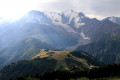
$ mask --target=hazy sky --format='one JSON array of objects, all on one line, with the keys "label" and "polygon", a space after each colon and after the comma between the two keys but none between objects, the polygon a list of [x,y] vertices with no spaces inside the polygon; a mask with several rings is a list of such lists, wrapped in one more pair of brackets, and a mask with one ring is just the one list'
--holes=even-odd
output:
[{"label": "hazy sky", "polygon": [[48,11],[55,11],[60,12],[65,10],[69,10],[72,9],[79,12],[83,12],[85,14],[90,17],[95,17],[100,19],[104,17],[111,16],[115,16],[120,17],[120,0],[0,0],[0,16],[2,16],[6,18],[8,18],[9,17],[18,14],[16,15],[21,15],[29,11],[29,10],[33,10]]}]

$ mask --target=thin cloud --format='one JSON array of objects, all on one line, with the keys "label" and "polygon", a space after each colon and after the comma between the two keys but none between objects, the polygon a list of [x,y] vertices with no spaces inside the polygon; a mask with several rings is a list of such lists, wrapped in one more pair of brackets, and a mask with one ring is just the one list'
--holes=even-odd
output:
[{"label": "thin cloud", "polygon": [[1,11],[0,15],[4,15],[4,16],[8,15],[8,11],[10,15],[11,14],[12,14],[16,12],[18,15],[18,13],[27,11],[31,10],[35,9],[33,10],[48,11],[55,11],[60,12],[65,10],[69,10],[72,9],[79,12],[83,12],[85,14],[90,17],[96,17],[100,19],[105,18],[103,17],[114,16],[119,16],[120,18],[120,0],[0,0],[0,11]]}]

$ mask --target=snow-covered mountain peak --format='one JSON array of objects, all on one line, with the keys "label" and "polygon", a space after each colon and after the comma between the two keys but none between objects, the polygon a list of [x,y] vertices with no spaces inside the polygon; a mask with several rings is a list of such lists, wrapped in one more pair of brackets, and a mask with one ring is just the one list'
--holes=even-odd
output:
[{"label": "snow-covered mountain peak", "polygon": [[82,12],[78,12],[71,10],[67,10],[69,11],[64,11],[60,13],[54,12],[45,12],[46,15],[51,18],[51,20],[55,23],[64,24],[69,26],[72,27],[78,28],[85,25],[85,23],[81,20],[85,18],[85,16]]},{"label": "snow-covered mountain peak", "polygon": [[61,13],[53,12],[45,12],[45,16],[46,15],[50,18],[52,18],[50,19],[54,22],[61,22],[62,20],[60,14]]},{"label": "snow-covered mountain peak", "polygon": [[60,14],[64,14],[66,17],[75,16],[73,17],[78,16],[78,12],[71,10],[65,10],[67,11],[64,11]]}]

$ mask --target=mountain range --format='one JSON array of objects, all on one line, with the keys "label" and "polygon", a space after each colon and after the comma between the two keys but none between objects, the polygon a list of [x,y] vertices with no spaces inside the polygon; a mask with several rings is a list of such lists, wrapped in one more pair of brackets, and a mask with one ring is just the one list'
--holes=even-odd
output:
[{"label": "mountain range", "polygon": [[[119,51],[120,45],[120,18],[118,17],[109,17],[102,20],[99,20],[95,18],[90,18],[86,16],[81,12],[77,12],[72,10],[65,12],[65,11],[60,13],[54,12],[43,12],[32,10],[19,19],[19,20],[11,22],[7,21],[8,22],[2,22],[0,25],[0,67],[4,69],[1,70],[5,70],[6,68],[11,68],[11,66],[10,65],[16,66],[17,64],[18,63],[18,65],[22,65],[21,63],[24,63],[24,59],[26,64],[29,64],[29,61],[34,61],[34,57],[37,56],[35,59],[39,59],[37,57],[41,58],[42,56],[49,57],[53,59],[55,59],[55,63],[60,58],[53,58],[52,56],[56,54],[57,57],[57,53],[58,55],[63,57],[68,52],[67,56],[71,57],[69,50],[73,50],[74,52],[72,55],[75,53],[74,58],[76,60],[74,65],[72,64],[69,66],[73,65],[71,66],[79,65],[80,63],[76,57],[79,57],[79,52],[77,54],[75,50],[84,52],[87,57],[88,55],[87,59],[84,55],[84,57],[81,56],[83,61],[88,62],[88,64],[85,63],[88,67],[89,61],[92,62],[97,61],[97,65],[101,60],[103,64],[107,64],[120,63],[120,49]],[[47,49],[48,51],[48,52],[39,53],[43,50],[46,51],[43,49]],[[63,65],[62,68],[63,70],[66,64],[65,65],[63,61]],[[60,64],[58,68],[62,66],[62,60]],[[71,63],[74,61],[72,60],[68,61],[66,61]],[[15,62],[21,59],[20,63],[18,61],[17,63]],[[49,60],[45,58],[45,61],[49,61]],[[94,63],[90,63],[91,65],[95,65]],[[50,65],[56,65],[51,63],[50,63]],[[91,57],[92,58],[95,57],[92,61]],[[9,65],[8,66],[4,67],[5,65]],[[50,53],[49,55],[49,49],[50,51],[51,49]],[[14,64],[10,64],[11,63],[12,63]]]}]

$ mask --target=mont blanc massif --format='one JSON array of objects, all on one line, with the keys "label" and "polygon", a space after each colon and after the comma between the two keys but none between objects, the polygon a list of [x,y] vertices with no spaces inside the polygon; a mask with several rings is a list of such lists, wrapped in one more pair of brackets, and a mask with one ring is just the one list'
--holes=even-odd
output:
[{"label": "mont blanc massif", "polygon": [[[51,75],[54,73],[60,73],[60,71],[66,71],[62,73],[65,74],[73,74],[71,75],[78,74],[74,72],[80,72],[78,73],[79,75],[81,70],[82,72],[86,71],[86,75],[91,73],[91,75],[94,70],[94,67],[98,69],[98,75],[100,76],[99,73],[100,72],[99,67],[104,66],[111,64],[117,64],[115,65],[110,65],[114,67],[116,65],[120,67],[119,62],[120,64],[120,18],[118,17],[108,17],[102,20],[99,20],[95,18],[90,18],[86,16],[81,12],[77,12],[72,10],[66,12],[64,11],[60,13],[54,12],[43,12],[32,10],[19,19],[15,21],[14,20],[4,21],[0,23],[0,80],[15,80],[13,79],[22,80],[38,80],[37,76],[42,78],[40,80],[44,79],[44,80],[55,80],[51,78],[45,79],[45,77],[47,75],[46,72]],[[94,78],[92,75],[90,76],[81,75],[81,77]],[[63,80],[63,75],[59,75],[60,79],[55,78],[58,80]],[[120,76],[120,68],[117,70]],[[28,79],[32,77],[30,76],[37,78],[35,79]],[[72,80],[67,78],[64,80]],[[45,72],[45,76],[40,76],[44,74]],[[59,71],[57,72],[52,72],[54,71]],[[114,74],[113,72],[113,76],[114,78]],[[74,76],[70,78],[74,78]],[[110,74],[109,69],[108,71]],[[94,77],[98,78],[100,77]]]}]

